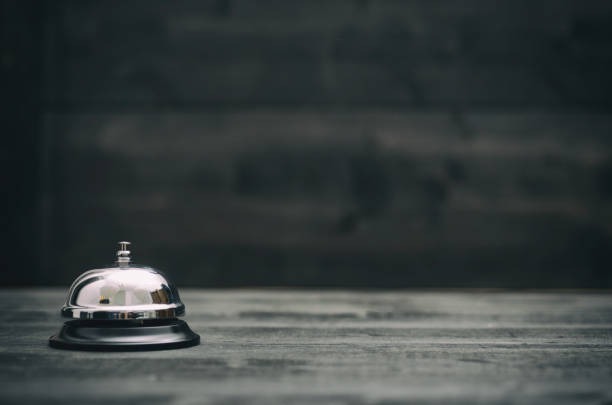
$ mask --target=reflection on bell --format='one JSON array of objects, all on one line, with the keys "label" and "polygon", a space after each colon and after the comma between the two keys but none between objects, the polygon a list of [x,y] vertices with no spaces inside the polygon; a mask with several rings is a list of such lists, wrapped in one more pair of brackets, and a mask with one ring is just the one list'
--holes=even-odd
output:
[{"label": "reflection on bell", "polygon": [[174,285],[160,272],[150,267],[131,264],[129,242],[119,242],[121,247],[117,254],[117,263],[112,267],[89,270],[77,278],[70,288],[66,303],[61,310],[62,317],[72,319],[65,323],[59,333],[48,340],[52,347],[65,349],[117,351],[169,349],[193,346],[199,344],[200,337],[191,330],[187,323],[176,318],[185,314],[185,308]]}]

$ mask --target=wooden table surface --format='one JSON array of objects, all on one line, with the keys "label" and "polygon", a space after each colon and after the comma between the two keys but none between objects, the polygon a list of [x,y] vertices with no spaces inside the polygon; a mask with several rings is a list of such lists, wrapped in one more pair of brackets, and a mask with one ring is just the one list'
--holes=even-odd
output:
[{"label": "wooden table surface", "polygon": [[46,339],[60,329],[59,309],[65,297],[66,289],[0,289],[2,328],[0,338],[0,403],[91,404],[197,404],[354,403],[358,404],[435,403],[584,403],[603,404],[612,402],[612,293],[556,292],[412,291],[370,292],[271,290],[180,290],[188,311],[185,320],[202,338],[201,346],[176,350],[129,353],[110,353],[65,351],[49,348]]}]

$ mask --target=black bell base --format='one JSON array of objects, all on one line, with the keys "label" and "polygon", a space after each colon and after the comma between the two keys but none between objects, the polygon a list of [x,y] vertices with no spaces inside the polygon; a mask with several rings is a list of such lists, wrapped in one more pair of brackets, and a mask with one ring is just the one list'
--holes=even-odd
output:
[{"label": "black bell base", "polygon": [[67,321],[63,326],[58,334],[49,338],[49,346],[60,349],[98,351],[137,351],[160,350],[182,348],[198,345],[201,337],[190,329],[186,322],[176,319],[170,320],[113,321],[77,320]]}]

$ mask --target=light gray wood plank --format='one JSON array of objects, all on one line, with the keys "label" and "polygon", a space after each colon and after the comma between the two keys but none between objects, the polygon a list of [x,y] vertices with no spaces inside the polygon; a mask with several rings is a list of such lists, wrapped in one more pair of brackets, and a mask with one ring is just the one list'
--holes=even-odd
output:
[{"label": "light gray wood plank", "polygon": [[612,390],[609,381],[612,370],[612,295],[608,293],[558,292],[422,291],[367,292],[298,290],[181,290],[188,312],[185,319],[202,338],[201,346],[182,350],[133,353],[93,353],[53,350],[45,340],[62,325],[57,313],[66,293],[63,289],[5,290],[0,291],[0,306],[15,309],[0,314],[4,327],[0,333],[0,403],[105,403],[156,403],[179,404],[204,403],[347,403],[372,404],[417,402],[428,403],[605,403],[612,400]]}]

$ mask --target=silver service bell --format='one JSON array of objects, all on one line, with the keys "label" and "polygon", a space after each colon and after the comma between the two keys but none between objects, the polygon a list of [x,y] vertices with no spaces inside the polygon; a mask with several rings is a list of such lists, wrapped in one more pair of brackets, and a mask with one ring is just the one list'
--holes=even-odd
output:
[{"label": "silver service bell", "polygon": [[66,322],[58,334],[49,339],[50,346],[58,348],[84,350],[143,350],[166,349],[192,346],[199,344],[200,337],[193,332],[185,322],[176,318],[185,314],[185,306],[181,301],[177,290],[164,274],[151,267],[132,264],[128,247],[131,242],[119,242],[121,248],[117,253],[117,260],[114,266],[90,270],[85,272],[75,280],[70,288],[66,303],[61,310],[61,316],[72,319]]}]

